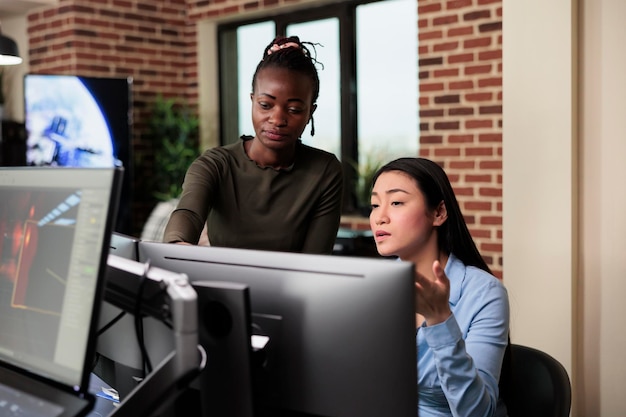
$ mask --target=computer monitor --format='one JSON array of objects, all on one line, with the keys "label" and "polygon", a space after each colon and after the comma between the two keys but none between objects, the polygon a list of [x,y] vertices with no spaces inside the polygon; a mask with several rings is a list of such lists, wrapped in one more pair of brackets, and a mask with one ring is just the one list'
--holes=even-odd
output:
[{"label": "computer monitor", "polygon": [[[252,417],[251,350],[251,330],[248,286],[237,283],[210,281],[196,281],[191,283],[197,295],[197,323],[200,319],[203,325],[198,329],[198,335],[206,355],[210,358],[199,378],[191,381],[191,388],[183,390],[183,396],[178,395],[166,415]],[[171,308],[155,308],[154,302],[161,299],[157,294],[163,289],[150,281],[151,287],[145,286],[138,292],[138,278],[113,265],[122,261],[133,261],[114,255],[123,245],[114,246],[112,241],[103,312],[109,309],[131,313],[125,315],[100,334],[98,344],[98,362],[94,373],[114,388],[122,401],[132,395],[132,391],[138,387],[138,381],[151,376],[153,372],[143,373],[145,359],[149,360],[155,368],[179,348],[169,322],[161,317],[173,312]],[[135,314],[136,302],[143,295],[142,306],[146,307],[146,299],[150,307],[140,317],[141,324],[139,329]],[[166,271],[144,263],[144,268],[154,271]],[[237,392],[237,400],[233,401],[226,394]],[[202,391],[208,394],[200,396],[200,387],[207,387]],[[137,338],[138,330],[142,335],[141,341]],[[113,235],[118,241],[120,236]],[[161,381],[166,384],[173,381]]]},{"label": "computer monitor", "polygon": [[114,232],[111,236],[109,253],[116,256],[135,261],[138,261],[137,246],[140,238],[138,238],[118,232]]},{"label": "computer monitor", "polygon": [[132,97],[133,78],[127,77],[96,77],[61,74],[25,74],[23,79],[24,95],[24,120],[26,133],[25,164],[31,166],[106,167],[123,165],[125,169],[115,230],[128,234],[132,229],[132,186],[133,182],[132,127],[133,102]]},{"label": "computer monitor", "polygon": [[[136,335],[136,321],[134,316],[109,302],[106,297],[103,301],[98,328],[98,337],[96,350],[97,360],[94,373],[117,390],[118,395],[121,401],[137,386],[137,382],[145,376],[144,361]],[[142,330],[148,339],[159,341],[146,347],[147,351],[150,358],[157,363],[163,360],[174,348],[174,341],[170,328],[161,321],[148,316],[141,318]],[[111,234],[109,254],[133,261],[138,260],[137,247],[139,238],[117,232]]]},{"label": "computer monitor", "polygon": [[110,417],[162,416],[161,412],[169,409],[171,403],[183,393],[190,382],[196,377],[206,364],[206,351],[198,344],[198,325],[197,292],[190,286],[186,274],[176,273],[113,255],[108,256],[106,299],[115,305],[140,317],[148,315],[168,324],[175,342],[173,350],[149,372],[130,394],[110,413]]},{"label": "computer monitor", "polygon": [[75,391],[86,390],[95,346],[95,327],[104,286],[104,278],[109,242],[115,219],[123,171],[118,168],[68,168],[13,167],[0,170],[0,364],[18,368],[53,384],[70,387]]},{"label": "computer monitor", "polygon": [[[286,253],[241,249],[179,245],[154,242],[140,242],[138,248],[139,259],[152,265],[186,274],[192,282],[200,280],[238,282],[249,286],[253,332],[269,336],[269,341],[262,352],[263,360],[255,359],[260,365],[252,367],[254,387],[256,415],[303,416],[415,417],[417,410],[417,379],[413,264],[406,262],[372,258]],[[237,401],[237,393],[232,393],[232,400]]]}]

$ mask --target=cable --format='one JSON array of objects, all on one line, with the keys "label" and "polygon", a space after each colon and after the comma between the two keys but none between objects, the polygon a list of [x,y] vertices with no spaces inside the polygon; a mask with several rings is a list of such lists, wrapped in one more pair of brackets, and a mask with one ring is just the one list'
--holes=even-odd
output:
[{"label": "cable", "polygon": [[[145,344],[143,323],[143,317],[141,311],[144,300],[143,294],[148,273],[150,269],[150,259],[145,263],[145,267],[143,273],[139,278],[140,281],[134,307],[134,315],[135,331],[138,344],[142,358],[142,379],[153,370],[152,364]],[[149,305],[155,299],[159,298],[162,294],[167,292],[167,288],[163,288],[147,300]],[[171,329],[172,326],[165,317],[161,319],[161,320],[165,326]]]},{"label": "cable", "polygon": [[116,316],[100,329],[98,330],[97,335],[99,336],[105,332],[121,319],[126,313],[125,311],[122,311]]}]

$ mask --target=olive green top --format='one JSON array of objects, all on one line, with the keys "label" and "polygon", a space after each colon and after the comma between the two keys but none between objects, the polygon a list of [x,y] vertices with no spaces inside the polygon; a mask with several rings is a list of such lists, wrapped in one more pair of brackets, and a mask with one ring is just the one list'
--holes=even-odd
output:
[{"label": "olive green top", "polygon": [[164,241],[172,243],[181,241],[197,244],[206,220],[210,245],[217,246],[295,252],[331,254],[340,222],[343,181],[341,164],[333,154],[297,142],[294,163],[287,169],[276,170],[270,167],[261,167],[248,157],[244,149],[245,138],[235,143],[207,150],[192,163],[185,177],[180,202],[172,214],[164,233]]}]

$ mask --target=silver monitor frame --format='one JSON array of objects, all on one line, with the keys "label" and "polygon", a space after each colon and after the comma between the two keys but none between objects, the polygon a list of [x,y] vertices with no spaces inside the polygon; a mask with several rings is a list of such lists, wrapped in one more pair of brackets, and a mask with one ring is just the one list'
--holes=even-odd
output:
[{"label": "silver monitor frame", "polygon": [[154,242],[139,242],[139,259],[160,267],[186,274],[191,281],[221,281],[242,283],[250,288],[253,331],[270,337],[262,367],[253,370],[256,408],[297,415],[377,417],[384,415],[399,417],[414,417],[417,410],[417,367],[415,333],[414,264],[395,260],[287,253],[240,249],[178,245]]}]

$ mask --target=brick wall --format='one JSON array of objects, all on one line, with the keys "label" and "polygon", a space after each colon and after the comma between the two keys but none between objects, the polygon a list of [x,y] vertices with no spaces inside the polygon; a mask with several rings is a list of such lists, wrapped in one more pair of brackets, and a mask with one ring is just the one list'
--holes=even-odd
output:
[{"label": "brick wall", "polygon": [[144,133],[150,105],[159,92],[167,97],[180,97],[193,105],[197,102],[196,26],[188,20],[186,0],[60,0],[57,7],[36,10],[28,14],[28,24],[30,73],[74,74],[83,76],[118,77],[133,77],[133,123],[132,146],[135,162],[141,161],[143,172],[135,172],[135,185],[132,198],[133,204],[132,234],[139,235],[142,227],[156,201],[141,185],[141,176],[152,175],[152,146]]},{"label": "brick wall", "polygon": [[502,277],[503,262],[502,256],[502,0],[418,0],[420,113],[420,154],[441,164],[448,173],[471,232],[481,252],[496,275]]},{"label": "brick wall", "polygon": [[[420,80],[420,154],[442,164],[449,174],[473,235],[496,275],[502,275],[502,0],[418,0]],[[133,150],[139,158],[150,158],[150,145],[141,134],[147,115],[147,108],[158,92],[168,96],[182,96],[192,104],[197,103],[197,49],[195,22],[208,18],[231,16],[241,12],[297,3],[301,0],[269,0],[264,2],[192,0],[60,0],[58,7],[35,11],[29,14],[30,72],[72,74],[96,76],[132,76],[134,80],[134,121]],[[137,202],[135,224],[139,231],[151,207]]]},{"label": "brick wall", "polygon": [[130,76],[134,77],[135,97],[140,109],[158,92],[168,95],[180,95],[193,102],[197,99],[196,42],[195,24],[188,21],[185,0],[162,0],[149,2],[137,0],[60,0],[58,7],[31,12],[28,17],[30,71],[37,73],[79,74],[89,76]]}]

